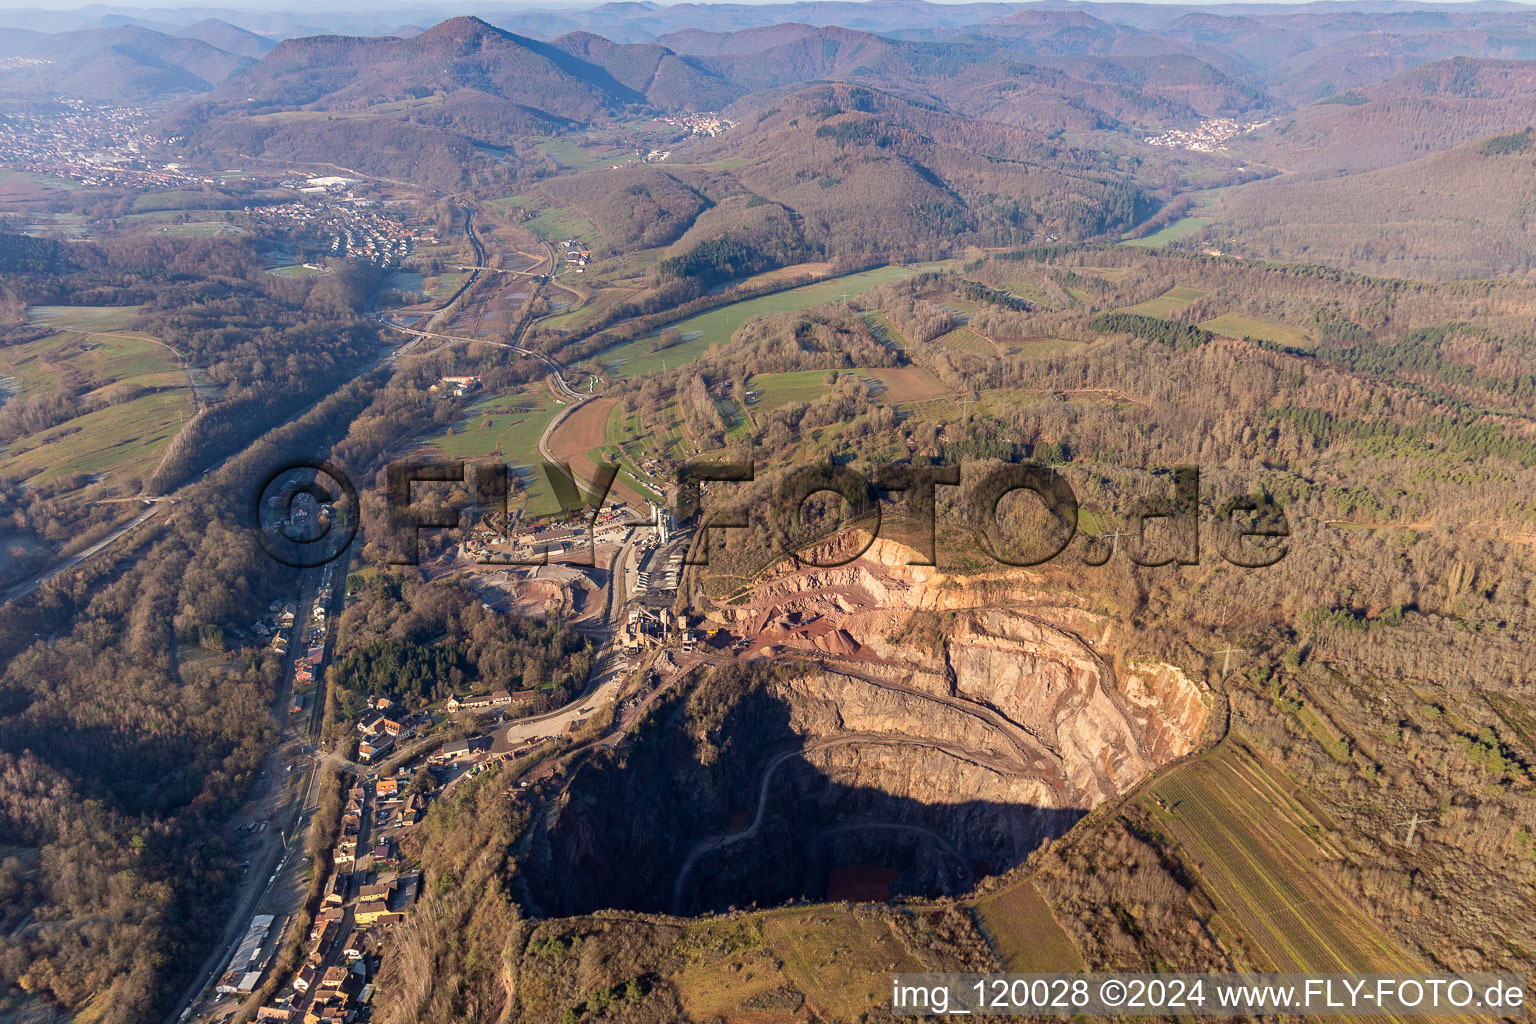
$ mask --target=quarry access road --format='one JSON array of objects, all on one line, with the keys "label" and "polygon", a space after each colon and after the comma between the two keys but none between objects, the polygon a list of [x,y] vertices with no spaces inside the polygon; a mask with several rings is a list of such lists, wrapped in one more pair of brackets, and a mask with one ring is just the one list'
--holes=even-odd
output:
[{"label": "quarry access road", "polygon": [[[1020,771],[1016,764],[976,753],[951,744],[899,734],[873,733],[849,733],[820,740],[780,752],[767,762],[760,785],[756,812],[750,823],[742,830],[704,839],[696,843],[680,868],[674,885],[672,912],[679,915],[688,875],[701,857],[755,837],[760,831],[767,817],[771,787],[775,773],[786,762],[813,752],[844,746],[857,745],[916,747],[937,750],[963,761],[1006,775],[1038,777],[1036,773]],[[906,830],[928,835],[957,856],[963,865],[969,865],[948,840],[924,826],[901,823],[870,823],[847,823],[848,829],[899,824]]]},{"label": "quarry access road", "polygon": [[[820,665],[823,672],[850,677],[870,686],[937,703],[980,721],[999,732],[1014,750],[1019,759],[1016,768],[1018,774],[1038,773],[1042,778],[1060,780],[1066,777],[1065,764],[1060,752],[1025,726],[990,705],[969,698],[930,692],[902,685],[861,672],[846,663],[838,663],[835,667],[830,664]],[[1042,760],[1049,767],[1041,767]]]}]

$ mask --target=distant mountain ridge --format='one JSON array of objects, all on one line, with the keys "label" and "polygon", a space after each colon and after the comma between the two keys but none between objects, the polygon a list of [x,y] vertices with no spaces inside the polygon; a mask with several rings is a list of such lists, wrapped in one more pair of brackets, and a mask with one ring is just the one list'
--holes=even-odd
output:
[{"label": "distant mountain ridge", "polygon": [[992,37],[981,31],[942,42],[904,41],[857,30],[789,24],[725,34],[694,30],[663,37],[665,44],[695,57],[707,69],[752,91],[791,86],[817,80],[858,82],[926,97],[968,114],[1031,127],[1109,128],[1125,122],[1158,124],[1274,108],[1276,101],[1174,45],[1134,32],[1126,33],[1088,15],[1075,12],[1037,11],[1013,24],[1019,30]]},{"label": "distant mountain ridge", "polygon": [[231,54],[252,59],[259,59],[276,46],[277,42],[264,36],[244,29],[218,18],[208,18],[177,30],[173,33],[180,37],[199,40]]},{"label": "distant mountain ridge", "polygon": [[1415,160],[1356,174],[1314,181],[1288,176],[1241,186],[1226,192],[1209,216],[1215,221],[1207,230],[1217,237],[1235,239],[1239,251],[1268,256],[1304,254],[1307,260],[1330,263],[1360,271],[1429,280],[1499,276],[1529,279],[1536,271],[1536,130],[1526,126]]},{"label": "distant mountain ridge", "polygon": [[171,116],[165,133],[188,137],[191,154],[335,162],[338,150],[388,176],[408,176],[411,151],[430,154],[434,180],[463,180],[464,171],[448,165],[468,148],[512,154],[513,140],[599,120],[644,114],[720,110],[755,94],[798,89],[815,82],[849,82],[961,115],[1037,131],[1139,131],[1275,107],[1271,98],[1174,45],[1080,12],[1034,11],[1010,19],[988,9],[990,28],[946,41],[905,41],[854,28],[784,24],[724,34],[701,29],[666,36],[659,42],[621,43],[582,30],[546,42],[506,31],[475,17],[455,17],[411,36],[358,37],[329,35],[284,40],[254,64]]},{"label": "distant mountain ridge", "polygon": [[242,102],[257,110],[293,107],[349,109],[431,94],[471,89],[558,119],[582,121],[602,111],[649,104],[665,109],[700,109],[730,101],[740,92],[690,62],[655,44],[617,44],[586,34],[544,42],[504,31],[474,17],[457,17],[408,38],[324,36],[285,40],[246,74],[213,97],[214,102]]},{"label": "distant mountain ridge", "polygon": [[141,101],[168,95],[208,91],[254,63],[250,58],[229,53],[197,38],[183,38],[132,25],[49,34],[14,28],[0,33],[0,58],[13,57],[39,62],[0,68],[0,97],[55,99],[65,97],[101,102]]},{"label": "distant mountain ridge", "polygon": [[[921,0],[815,3],[794,6],[805,19],[725,30],[765,14],[739,5],[619,4],[567,16],[644,27],[644,41],[622,41],[580,28],[543,40],[466,15],[398,35],[313,35],[276,41],[227,20],[209,16],[167,33],[135,23],[49,35],[17,29],[0,36],[0,56],[32,57],[0,65],[0,99],[75,96],[100,102],[182,100],[160,125],[166,135],[185,138],[185,156],[230,166],[230,160],[332,165],[456,191],[476,182],[523,183],[565,166],[551,155],[546,137],[588,127],[643,156],[645,143],[625,134],[655,115],[726,110],[743,124],[726,139],[666,142],[691,160],[746,161],[737,177],[752,194],[834,225],[843,181],[905,197],[979,238],[1000,235],[997,223],[1078,224],[1068,232],[1085,237],[1114,218],[1067,210],[1070,199],[1097,210],[1133,174],[1168,198],[1195,180],[1170,167],[1199,168],[1201,187],[1236,183],[1280,170],[1311,177],[1356,174],[1415,161],[1490,134],[1536,123],[1536,61],[1487,56],[1424,60],[1437,52],[1479,48],[1536,55],[1536,18],[1494,5],[1444,11],[1385,3],[1308,7],[1069,6],[973,4],[940,11]],[[822,83],[870,91],[888,111],[902,110],[896,129],[856,109],[830,121],[813,105],[796,125],[782,120],[783,103]],[[1196,152],[1176,140],[1234,128],[1200,124],[1215,118],[1272,122],[1268,128]],[[994,188],[1056,199],[1049,217],[1031,198],[1012,214],[985,210],[980,198]],[[785,161],[774,146],[816,158],[821,168],[814,193]],[[984,160],[1050,164],[1060,180],[967,162],[984,151]],[[1394,73],[1291,106],[1289,101],[1337,81],[1356,83],[1383,68]],[[1175,145],[1153,149],[1144,139],[1165,132]],[[910,28],[873,32],[903,13]],[[957,123],[978,141],[968,145],[953,132]],[[684,195],[658,180],[656,196]]]},{"label": "distant mountain ridge", "polygon": [[1383,81],[1347,91],[1309,105],[1277,121],[1270,129],[1243,145],[1242,152],[1285,169],[1316,175],[1355,173],[1406,162],[1449,149],[1488,134],[1536,123],[1536,62],[1459,57],[1426,65]]}]

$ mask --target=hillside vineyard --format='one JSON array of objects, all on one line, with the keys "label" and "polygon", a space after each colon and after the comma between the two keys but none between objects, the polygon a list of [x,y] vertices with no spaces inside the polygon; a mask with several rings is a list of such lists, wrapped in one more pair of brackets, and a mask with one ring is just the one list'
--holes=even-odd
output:
[{"label": "hillside vineyard", "polygon": [[[1065,992],[1157,974],[1157,991],[1244,974],[1469,986],[1485,1019],[1514,1019],[1536,962],[1536,565],[1536,10],[1519,3],[1167,4],[879,0],[459,9],[417,2],[375,8],[82,6],[0,8],[0,1022],[35,1024],[863,1024],[960,1010],[967,991],[1030,995],[1005,976],[1069,975]],[[1014,1007],[1034,1019],[1175,1013],[1177,1006],[1106,1002]],[[1310,1018],[1322,1004],[1281,1001],[1200,1011],[1214,1017]],[[1355,1003],[1349,1016],[1411,1019],[1424,1008]]]}]

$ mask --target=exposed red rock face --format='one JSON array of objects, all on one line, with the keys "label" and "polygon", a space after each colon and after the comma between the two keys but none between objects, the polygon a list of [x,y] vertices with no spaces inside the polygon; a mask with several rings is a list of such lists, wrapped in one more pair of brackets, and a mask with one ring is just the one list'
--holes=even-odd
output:
[{"label": "exposed red rock face", "polygon": [[[721,608],[710,617],[746,636],[748,657],[807,656],[806,673],[787,687],[795,723],[810,743],[855,735],[909,740],[881,783],[923,802],[982,799],[1085,811],[1129,789],[1152,769],[1195,748],[1209,716],[1209,694],[1174,665],[1134,664],[1117,675],[1109,656],[1112,623],[1033,588],[1024,573],[981,578],[949,577],[932,568],[909,566],[916,552],[892,542],[878,541],[850,564],[826,569],[788,562],[767,574],[745,603]],[[857,763],[866,777],[879,773],[870,753],[850,742],[827,745],[811,755],[828,770]],[[848,534],[812,556],[822,562],[837,550],[854,551],[864,538]]]},{"label": "exposed red rock face", "polygon": [[536,903],[546,912],[570,913],[614,905],[681,913],[826,895],[852,871],[879,870],[894,895],[956,893],[1019,864],[1045,841],[1060,836],[1091,809],[1128,791],[1155,768],[1194,749],[1207,723],[1210,695],[1176,667],[1160,664],[1115,665],[1112,623],[1032,584],[1026,573],[960,579],[909,565],[911,550],[879,542],[848,565],[824,569],[786,563],[767,573],[742,602],[712,609],[707,629],[734,635],[739,658],[766,670],[756,674],[723,660],[721,675],[736,682],[712,684],[708,675],[635,745],[623,770],[588,772],[550,821],[548,839],[533,842]]}]

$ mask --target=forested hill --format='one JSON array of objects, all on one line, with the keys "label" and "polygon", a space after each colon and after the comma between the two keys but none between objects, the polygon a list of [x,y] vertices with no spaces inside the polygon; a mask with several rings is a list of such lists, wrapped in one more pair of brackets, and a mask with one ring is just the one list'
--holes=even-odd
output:
[{"label": "forested hill", "polygon": [[250,57],[231,53],[194,37],[182,38],[133,24],[52,34],[12,28],[0,34],[0,98],[52,99],[73,98],[105,103],[134,102],[171,95],[206,92],[252,64]]},{"label": "forested hill", "polygon": [[169,135],[188,136],[188,155],[219,161],[260,157],[281,161],[339,162],[369,173],[437,184],[449,190],[461,188],[474,176],[513,180],[520,169],[519,141],[598,121],[646,112],[716,110],[741,96],[743,89],[657,44],[624,45],[582,33],[547,43],[505,32],[475,18],[460,16],[410,38],[321,36],[286,40],[235,81],[174,111],[161,127]]},{"label": "forested hill", "polygon": [[1079,238],[1123,230],[1151,214],[1157,203],[1122,173],[1093,154],[1056,143],[1031,130],[965,118],[871,88],[829,84],[744,102],[729,112],[752,126],[697,145],[693,159],[702,162],[726,160],[738,165],[732,173],[749,191],[799,213],[805,230],[826,252],[847,254],[882,247],[913,253],[940,252],[957,243],[1008,244],[1041,230]]},{"label": "forested hill", "polygon": [[1490,134],[1536,123],[1536,61],[1458,58],[1433,63],[1387,80],[1335,94],[1281,118],[1242,149],[1244,153],[1289,170],[1321,176],[1370,170],[1424,157]]},{"label": "forested hill", "polygon": [[[284,41],[236,83],[210,97],[216,104],[243,104],[247,114],[282,108],[350,109],[472,89],[553,118],[580,121],[630,105],[653,105],[663,109],[697,109],[720,105],[740,92],[660,45],[620,45],[589,35],[577,35],[547,43],[505,32],[473,17],[457,17],[410,38],[318,36]],[[646,91],[657,81],[654,96]]]},{"label": "forested hill", "polygon": [[1536,133],[1528,126],[1400,165],[1318,181],[1279,178],[1243,186],[1225,193],[1214,211],[1218,221],[1208,231],[1236,237],[1243,252],[1306,252],[1311,259],[1423,280],[1493,276],[1522,278],[1536,269],[1530,211],[1536,201]]}]

